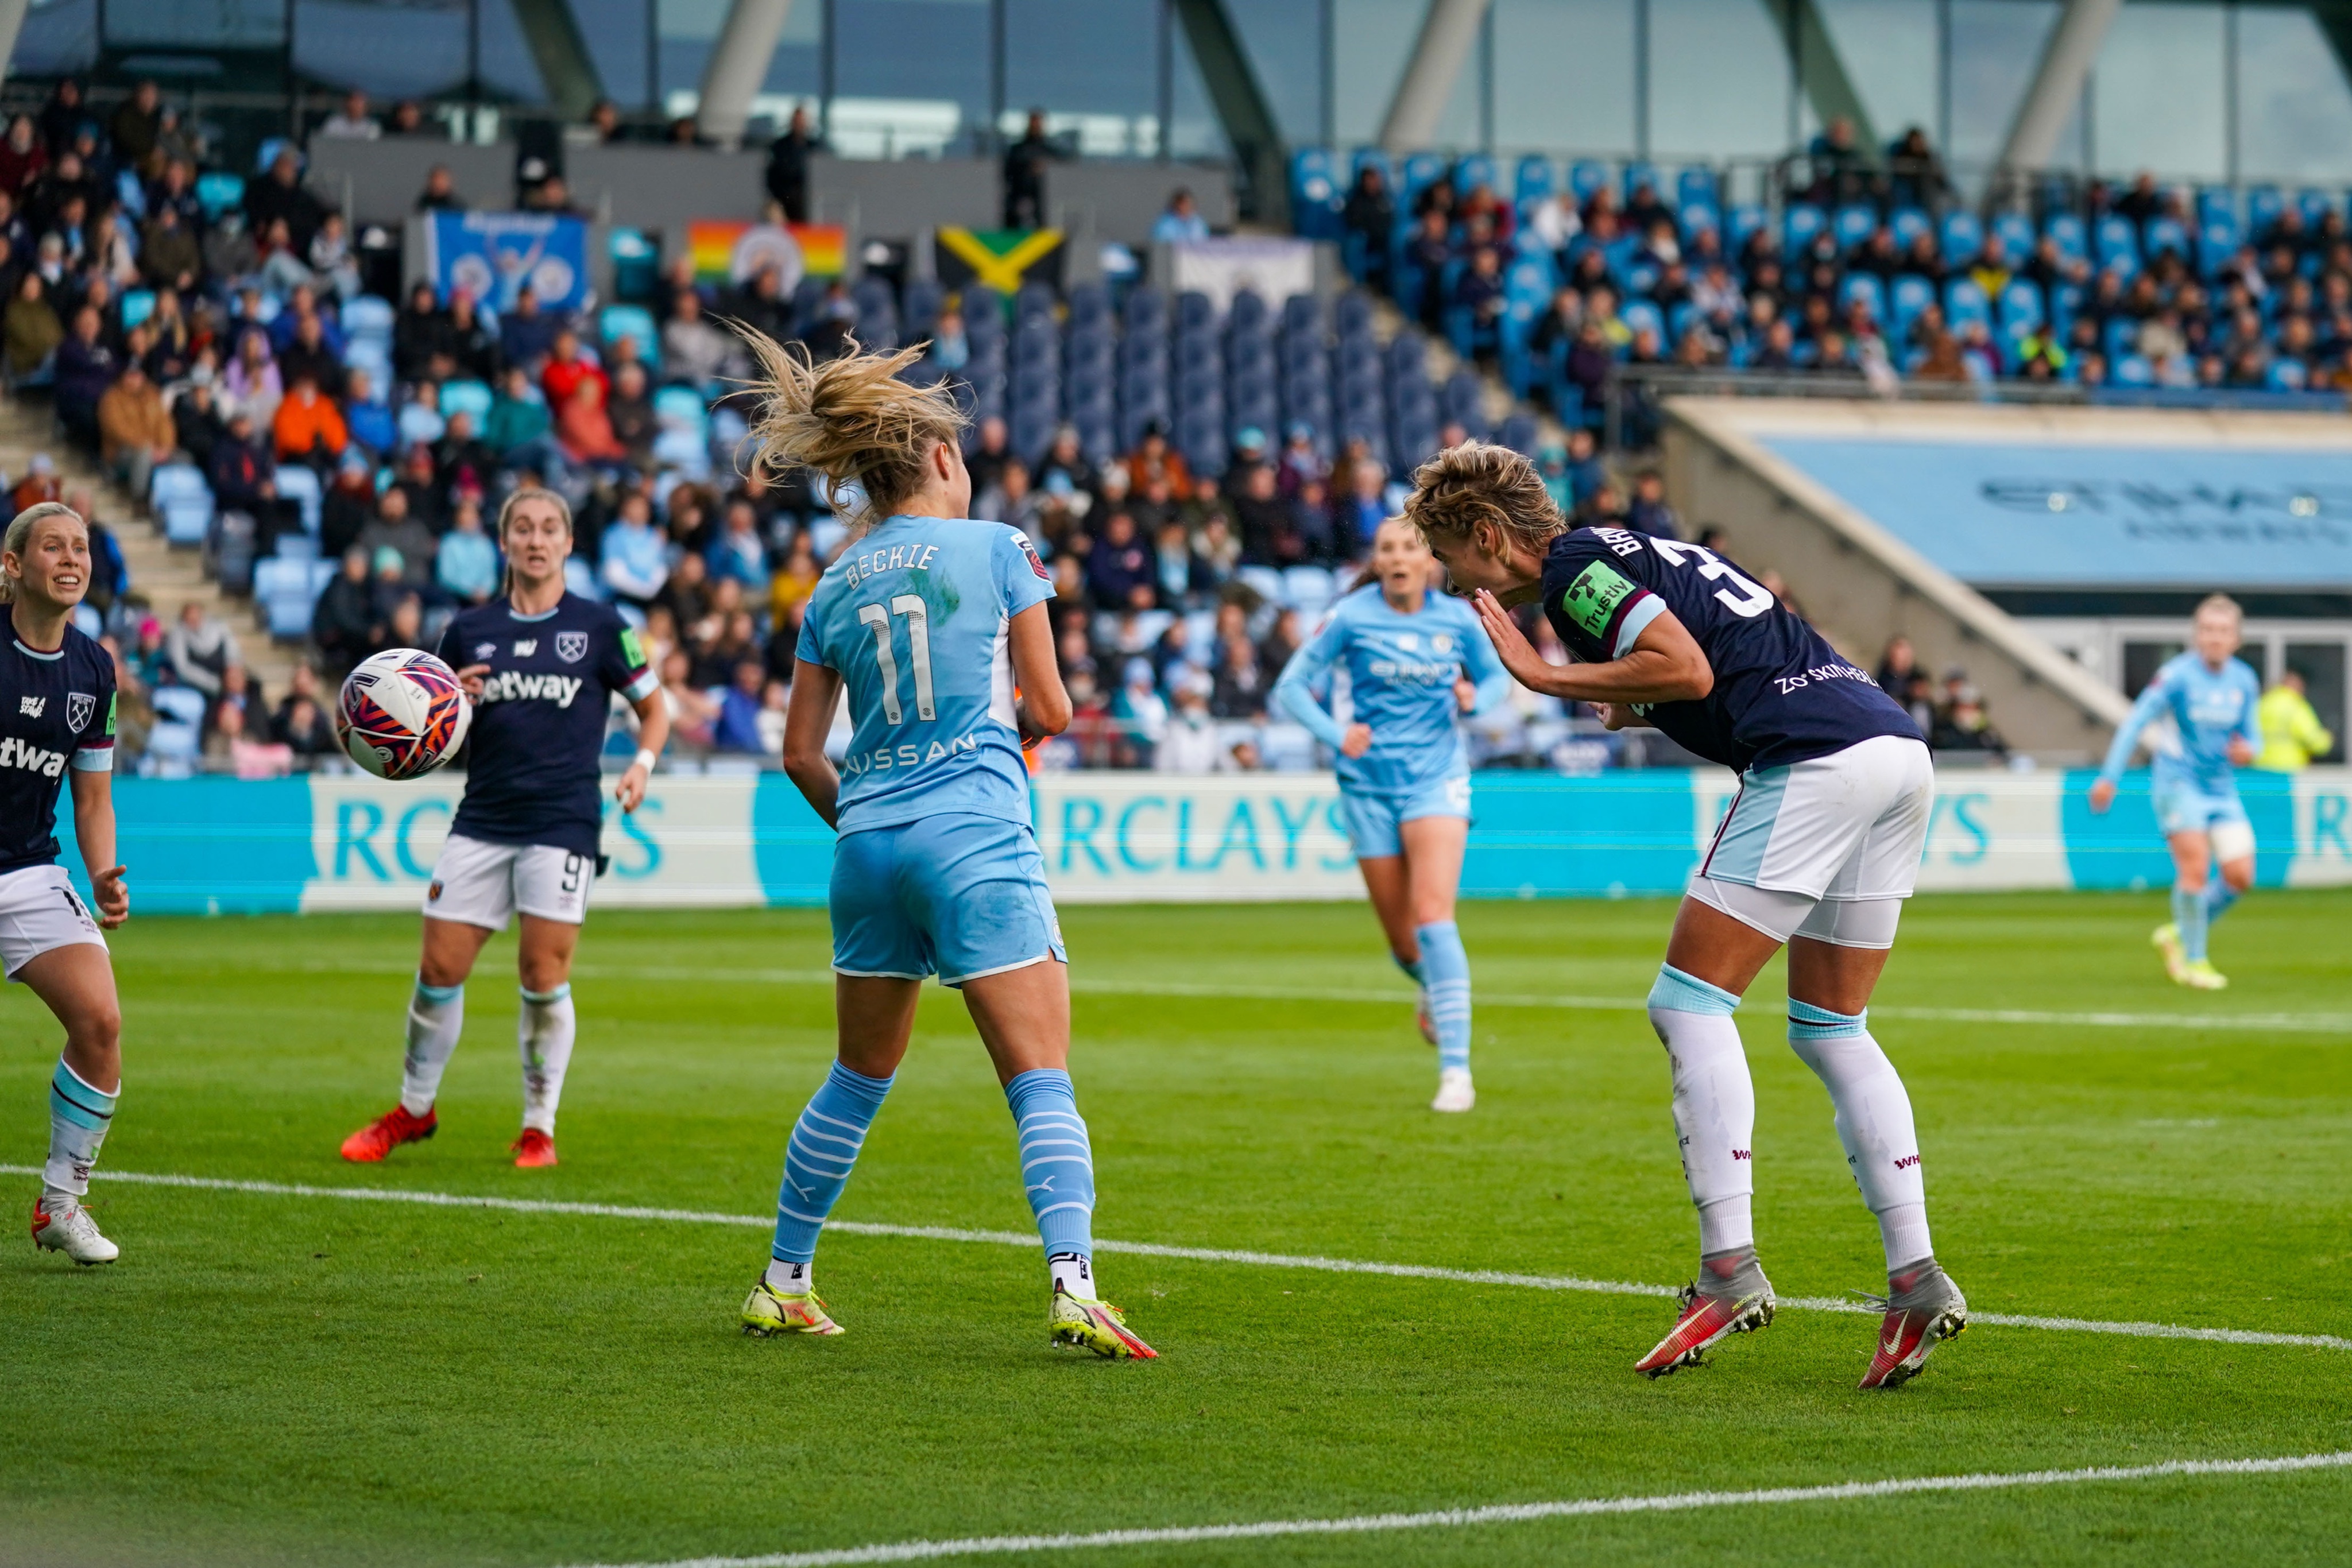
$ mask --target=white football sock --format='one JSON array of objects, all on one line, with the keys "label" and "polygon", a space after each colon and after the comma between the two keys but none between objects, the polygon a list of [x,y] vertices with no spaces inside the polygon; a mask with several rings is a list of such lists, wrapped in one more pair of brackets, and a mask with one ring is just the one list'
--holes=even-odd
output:
[{"label": "white football sock", "polygon": [[1930,1256],[1932,1250],[1925,1208],[1924,1181],[1910,1101],[1897,1071],[1866,1029],[1866,1013],[1844,1015],[1792,998],[1789,1003],[1791,1049],[1820,1076],[1832,1099],[1836,1129],[1864,1200],[1880,1223],[1887,1264],[1891,1271]]},{"label": "white football sock", "polygon": [[401,1104],[411,1115],[422,1117],[433,1108],[445,1071],[457,1043],[462,1028],[464,999],[463,986],[431,987],[417,979],[408,1013]]},{"label": "white football sock", "polygon": [[1755,1106],[1752,1082],[1733,1015],[1740,998],[1666,965],[1648,998],[1649,1019],[1668,1052],[1673,1073],[1673,1107],[1686,1183],[1701,1220],[1701,1254],[1710,1256],[1754,1244],[1749,1207],[1753,1186],[1751,1149]]},{"label": "white football sock", "polygon": [[772,1258],[764,1275],[765,1282],[773,1290],[785,1294],[803,1294],[813,1290],[812,1280],[813,1263],[793,1261]]},{"label": "white football sock", "polygon": [[1048,1260],[1053,1287],[1055,1291],[1064,1292],[1081,1301],[1093,1301],[1098,1299],[1089,1260],[1074,1252],[1053,1255]]},{"label": "white football sock", "polygon": [[51,1135],[47,1160],[44,1168],[44,1196],[79,1199],[87,1194],[90,1171],[97,1161],[120,1096],[121,1083],[113,1093],[101,1092],[77,1073],[61,1057],[54,1072],[50,1090]]},{"label": "white football sock", "polygon": [[576,1030],[576,1016],[568,982],[549,992],[520,991],[521,1008],[519,1019],[519,1047],[521,1063],[524,1107],[522,1125],[552,1134],[565,1075],[572,1051]]}]

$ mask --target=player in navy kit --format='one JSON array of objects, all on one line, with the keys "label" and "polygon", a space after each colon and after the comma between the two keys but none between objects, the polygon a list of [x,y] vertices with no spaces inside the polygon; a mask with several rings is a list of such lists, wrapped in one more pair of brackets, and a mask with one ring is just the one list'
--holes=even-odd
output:
[{"label": "player in navy kit", "polygon": [[614,791],[624,812],[635,810],[669,730],[666,703],[634,632],[611,607],[567,592],[563,568],[573,543],[569,506],[551,490],[521,488],[501,508],[498,530],[508,562],[508,593],[452,618],[438,653],[457,671],[476,709],[469,734],[466,788],[425,901],[423,952],[409,1012],[400,1104],[345,1139],[341,1153],[352,1162],[381,1162],[397,1145],[431,1137],[438,1128],[434,1099],[462,1029],[465,983],[484,944],[519,912],[523,1128],[513,1147],[519,1167],[555,1166],[554,1122],[576,1030],[568,975],[598,862],[602,812],[600,761],[613,693],[626,698],[639,717],[641,748]]},{"label": "player in navy kit", "polygon": [[[1936,1343],[1966,1327],[1966,1301],[1932,1255],[1912,1110],[1900,1077],[1867,1030],[1866,1009],[1916,874],[1933,800],[1931,759],[1907,714],[1772,594],[1713,550],[1614,528],[1570,528],[1526,458],[1499,447],[1469,443],[1423,464],[1407,509],[1459,589],[1469,592],[1506,667],[1532,690],[1595,706],[1609,727],[1651,725],[1697,755],[1739,771],[1741,786],[1683,901],[1648,1012],[1673,1067],[1673,1104],[1686,1178],[1700,1220],[1702,1265],[1674,1331],[1636,1366],[1654,1377],[1692,1364],[1724,1336],[1768,1325],[1775,1300],[1757,1260],[1751,1223],[1753,1088],[1733,1014],[1746,988],[1779,947],[1789,946],[1789,1041],[1828,1088],[1849,1164],[1881,1228],[1890,1280],[1878,1347],[1862,1387],[1895,1386],[1916,1373]],[[1538,601],[1577,663],[1554,668],[1534,653],[1507,611]]]},{"label": "player in navy kit", "polygon": [[[87,1266],[113,1261],[120,1249],[100,1233],[82,1202],[120,1094],[120,1011],[110,956],[100,928],[113,929],[129,916],[124,867],[114,863],[116,839],[110,789],[116,713],[114,664],[109,653],[69,623],[89,584],[89,534],[83,518],[63,505],[44,502],[17,514],[0,538],[0,601],[5,601],[12,637],[0,654],[0,967],[39,997],[66,1030],[66,1043],[50,1088],[51,1139],[30,1228],[35,1244]],[[75,833],[99,910],[93,918],[60,865],[55,832],[58,795],[70,777]]]}]

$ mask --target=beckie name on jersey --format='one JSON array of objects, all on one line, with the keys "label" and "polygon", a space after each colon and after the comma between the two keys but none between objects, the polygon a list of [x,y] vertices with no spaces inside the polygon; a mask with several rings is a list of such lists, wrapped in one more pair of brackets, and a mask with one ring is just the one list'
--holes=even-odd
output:
[{"label": "beckie name on jersey", "polygon": [[853,558],[845,573],[845,586],[854,587],[866,579],[882,571],[899,570],[926,570],[940,549],[937,544],[898,545],[868,552]]}]

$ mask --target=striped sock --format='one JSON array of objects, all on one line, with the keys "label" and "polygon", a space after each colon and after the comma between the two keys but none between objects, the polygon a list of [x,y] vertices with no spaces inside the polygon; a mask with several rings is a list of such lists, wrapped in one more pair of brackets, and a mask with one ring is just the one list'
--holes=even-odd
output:
[{"label": "striped sock", "polygon": [[45,1191],[67,1194],[79,1197],[87,1194],[90,1171],[98,1158],[121,1092],[102,1093],[84,1081],[61,1059],[54,1074],[50,1090],[51,1135],[49,1153],[44,1170]]},{"label": "striped sock", "polygon": [[1095,1182],[1087,1128],[1077,1110],[1068,1072],[1055,1069],[1036,1069],[1018,1074],[1005,1085],[1006,1097],[1016,1124],[1024,1183],[1056,1287],[1082,1300],[1097,1299],[1091,1267],[1091,1217],[1095,1200]]},{"label": "striped sock", "polygon": [[1423,956],[1421,967],[1425,977],[1429,1011],[1437,1037],[1441,1069],[1468,1069],[1472,1030],[1471,978],[1467,956],[1456,924],[1450,921],[1417,926],[1416,935]]},{"label": "striped sock", "polygon": [[2208,918],[2203,889],[2192,890],[2175,885],[2171,897],[2174,923],[2178,930],[2184,956],[2190,963],[2204,960],[2207,956]]},{"label": "striped sock", "polygon": [[2241,895],[2221,877],[2217,876],[2209,882],[2202,894],[2201,900],[2209,938],[2210,925],[2217,921],[2232,907]]},{"label": "striped sock", "polygon": [[850,1174],[865,1137],[894,1080],[869,1078],[836,1062],[797,1121],[788,1143],[772,1253],[775,1260],[803,1265],[811,1264],[820,1231]]}]

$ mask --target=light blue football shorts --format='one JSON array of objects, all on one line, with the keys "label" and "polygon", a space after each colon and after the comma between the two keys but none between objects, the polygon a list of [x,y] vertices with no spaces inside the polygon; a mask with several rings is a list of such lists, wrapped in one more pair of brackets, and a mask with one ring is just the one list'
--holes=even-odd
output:
[{"label": "light blue football shorts", "polygon": [[921,978],[935,974],[948,986],[1066,956],[1038,848],[1028,825],[971,813],[946,813],[905,824],[850,832],[838,839],[829,892],[835,972],[850,976]]},{"label": "light blue football shorts", "polygon": [[2225,793],[2208,793],[2189,783],[2163,785],[2153,791],[2152,803],[2163,834],[2168,836],[2184,831],[2210,832],[2215,828],[2231,824],[2244,825],[2251,834],[2251,822],[2244,807],[2234,789]]},{"label": "light blue football shorts", "polygon": [[1452,775],[1400,789],[1381,789],[1342,782],[1340,798],[1344,822],[1356,859],[1391,857],[1402,854],[1400,830],[1403,822],[1429,817],[1451,817],[1468,821],[1471,816],[1471,784],[1467,775]]}]

